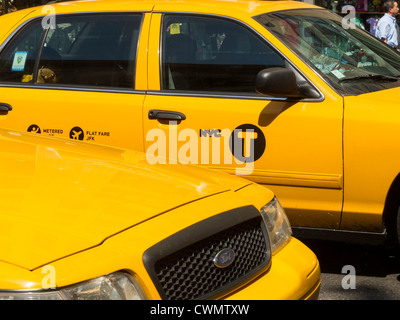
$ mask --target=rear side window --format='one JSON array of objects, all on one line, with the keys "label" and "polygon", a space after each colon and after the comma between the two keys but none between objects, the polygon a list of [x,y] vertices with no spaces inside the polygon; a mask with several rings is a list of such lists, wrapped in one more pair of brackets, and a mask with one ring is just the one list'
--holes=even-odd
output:
[{"label": "rear side window", "polygon": [[0,82],[21,82],[32,83],[35,64],[39,54],[40,48],[45,32],[43,29],[40,21],[35,21],[21,31],[0,55]]},{"label": "rear side window", "polygon": [[182,90],[256,94],[254,85],[256,76],[261,69],[273,67],[285,67],[285,61],[271,48],[253,32],[238,23],[220,18],[193,16],[165,15],[163,21],[162,56],[162,90]]},{"label": "rear side window", "polygon": [[[136,54],[140,29],[142,18],[142,14],[133,14],[125,15],[120,14],[116,15],[91,15],[57,16],[55,29],[42,30],[40,21],[34,22],[17,35],[1,54],[0,59],[0,82],[30,82],[73,86],[96,87],[134,88],[134,81],[136,62]],[[27,60],[17,69],[16,61],[22,58]],[[33,38],[31,29],[35,31],[38,35]]]}]

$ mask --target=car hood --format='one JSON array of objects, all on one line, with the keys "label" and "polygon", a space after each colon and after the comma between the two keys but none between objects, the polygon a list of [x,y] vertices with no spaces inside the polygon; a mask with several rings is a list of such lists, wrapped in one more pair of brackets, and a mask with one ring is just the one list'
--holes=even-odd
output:
[{"label": "car hood", "polygon": [[175,208],[211,195],[240,188],[248,184],[247,180],[191,166],[173,165],[149,165],[144,154],[121,149],[40,136],[36,134],[23,133],[0,129],[0,187],[1,191],[0,212],[0,239],[1,245],[0,260],[31,270],[58,259],[100,244],[107,238],[121,231]]}]

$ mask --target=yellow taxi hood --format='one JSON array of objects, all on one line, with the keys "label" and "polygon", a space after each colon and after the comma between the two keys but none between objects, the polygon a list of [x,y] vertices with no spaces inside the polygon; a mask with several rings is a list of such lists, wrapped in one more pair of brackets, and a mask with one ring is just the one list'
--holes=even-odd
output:
[{"label": "yellow taxi hood", "polygon": [[240,188],[250,183],[246,180],[198,168],[180,165],[152,165],[147,162],[144,154],[115,148],[83,143],[0,129],[0,187],[1,191],[0,212],[0,241],[1,245],[0,260],[31,270],[71,254],[100,244],[107,238],[119,232],[184,204],[215,194]]}]

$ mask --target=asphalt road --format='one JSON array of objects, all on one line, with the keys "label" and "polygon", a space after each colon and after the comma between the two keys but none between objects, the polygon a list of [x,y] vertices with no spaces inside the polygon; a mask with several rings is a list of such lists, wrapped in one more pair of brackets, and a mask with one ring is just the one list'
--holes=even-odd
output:
[{"label": "asphalt road", "polygon": [[321,268],[321,289],[319,299],[322,300],[400,300],[400,252],[390,252],[383,247],[377,246],[370,246],[315,240],[299,239],[315,252],[320,262]]}]

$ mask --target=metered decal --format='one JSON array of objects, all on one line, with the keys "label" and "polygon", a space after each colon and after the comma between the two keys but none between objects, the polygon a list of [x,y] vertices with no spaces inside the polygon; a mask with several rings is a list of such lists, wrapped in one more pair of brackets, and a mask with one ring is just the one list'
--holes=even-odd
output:
[{"label": "metered decal", "polygon": [[44,128],[43,127],[41,128],[37,125],[35,124],[33,124],[29,126],[27,130],[29,132],[43,134],[51,136],[57,135],[61,135],[63,134],[63,130],[62,129]]},{"label": "metered decal", "polygon": [[41,132],[41,130],[39,126],[35,124],[33,124],[29,126],[27,130],[27,132],[37,133],[40,134]]},{"label": "metered decal", "polygon": [[24,71],[28,52],[26,51],[19,51],[15,52],[12,66],[11,70],[14,71]]},{"label": "metered decal", "polygon": [[46,128],[47,129],[43,129],[43,133],[51,136],[57,135],[61,135],[63,134],[63,130],[62,129],[58,129]]}]

